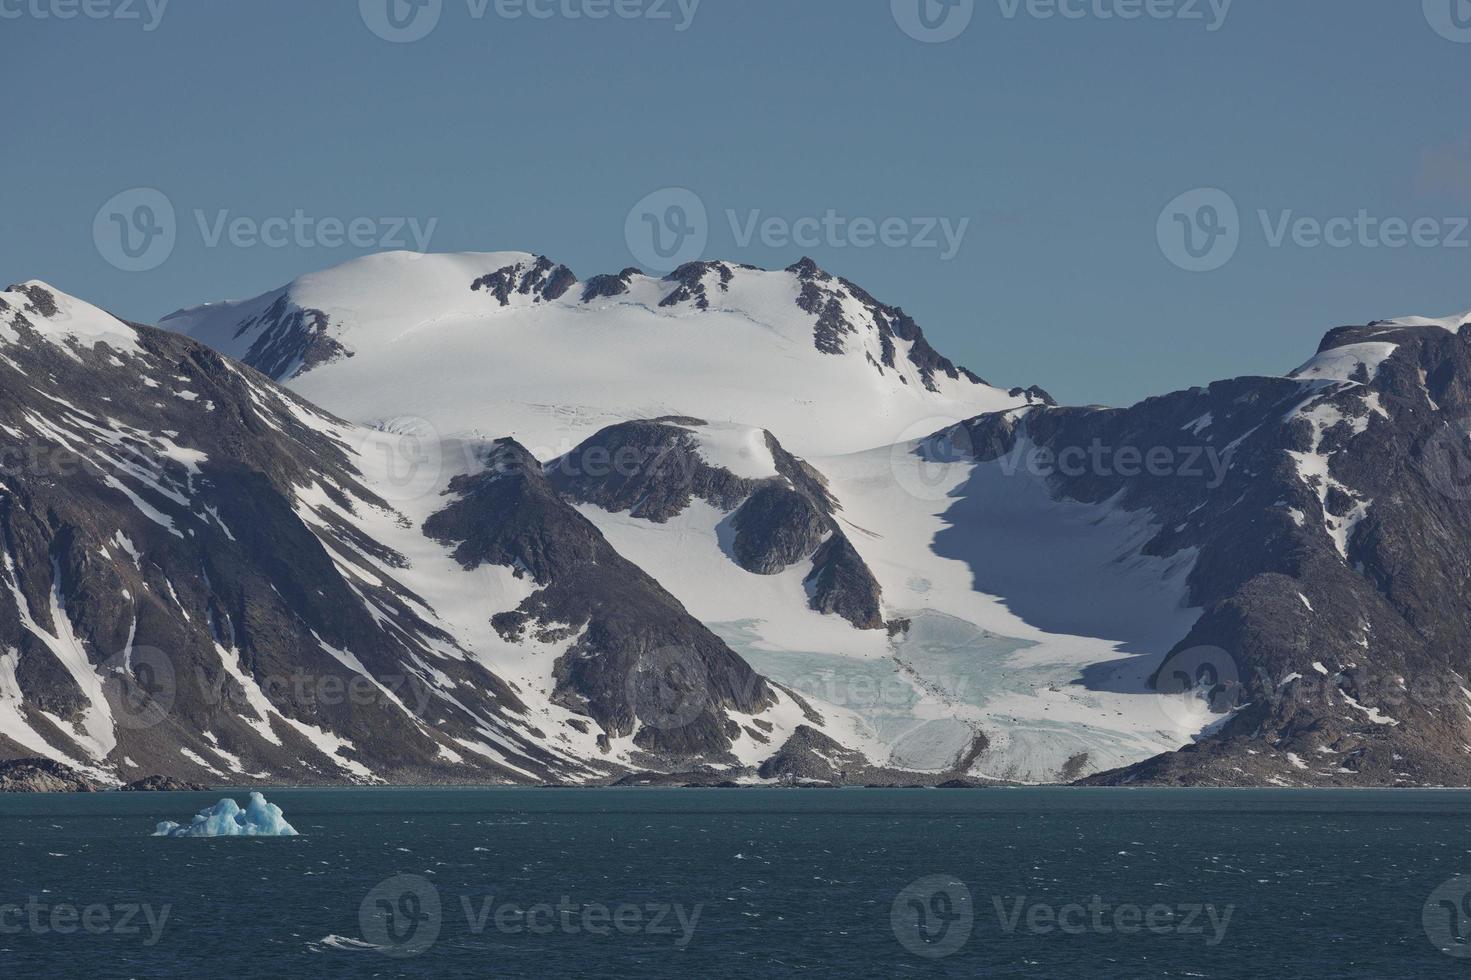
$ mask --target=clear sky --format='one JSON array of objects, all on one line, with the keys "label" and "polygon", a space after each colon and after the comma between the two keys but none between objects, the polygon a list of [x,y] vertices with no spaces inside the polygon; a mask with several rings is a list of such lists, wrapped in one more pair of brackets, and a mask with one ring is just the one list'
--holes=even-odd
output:
[{"label": "clear sky", "polygon": [[[248,0],[13,0],[0,0],[4,148],[0,155],[0,280],[44,279],[126,317],[150,322],[181,305],[253,295],[386,244],[414,247],[413,218],[433,251],[513,249],[544,252],[584,277],[647,260],[654,227],[706,232],[705,257],[784,267],[804,254],[915,315],[938,348],[997,384],[1041,384],[1064,401],[1116,404],[1225,376],[1286,372],[1307,358],[1328,327],[1406,313],[1445,314],[1471,307],[1471,2],[1450,0],[1252,0],[1098,0],[816,0],[646,0],[415,0]],[[172,248],[138,254],[167,216],[132,189],[154,188],[174,212]],[[666,188],[687,188],[708,215],[669,211],[667,193],[629,218],[637,202]]]}]

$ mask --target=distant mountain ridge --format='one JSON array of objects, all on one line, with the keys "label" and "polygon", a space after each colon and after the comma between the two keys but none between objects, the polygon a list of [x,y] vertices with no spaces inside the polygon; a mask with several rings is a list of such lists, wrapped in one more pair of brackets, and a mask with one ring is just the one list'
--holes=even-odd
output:
[{"label": "distant mountain ridge", "polygon": [[719,261],[690,263],[659,279],[630,269],[581,281],[565,266],[528,252],[435,254],[383,253],[305,277],[256,299],[180,310],[162,322],[359,419],[376,409],[362,393],[383,387],[403,387],[414,377],[434,377],[439,391],[396,401],[395,412],[427,419],[446,435],[463,434],[494,414],[503,430],[536,447],[568,449],[607,423],[679,414],[778,430],[799,454],[846,452],[888,444],[914,423],[1052,401],[1041,388],[996,388],[937,353],[909,315],[805,260],[779,272]]}]

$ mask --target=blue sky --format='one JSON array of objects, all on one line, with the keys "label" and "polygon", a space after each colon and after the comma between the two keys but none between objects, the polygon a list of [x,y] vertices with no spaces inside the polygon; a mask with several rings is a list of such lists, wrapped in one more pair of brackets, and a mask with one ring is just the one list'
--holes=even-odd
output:
[{"label": "blue sky", "polygon": [[[1444,314],[1471,307],[1471,117],[1471,2],[1456,20],[1447,0],[1225,0],[976,0],[951,9],[923,0],[943,42],[924,41],[917,0],[634,0],[445,0],[403,22],[422,39],[392,43],[383,0],[170,1],[84,0],[0,0],[6,152],[0,154],[0,280],[44,279],[128,317],[149,322],[184,304],[248,296],[386,244],[414,244],[412,218],[434,251],[522,249],[547,253],[584,277],[638,263],[636,203],[666,188],[687,188],[707,213],[705,256],[781,267],[805,254],[914,314],[941,350],[998,384],[1042,384],[1066,402],[1117,404],[1225,376],[1285,372],[1309,356],[1328,327],[1404,313]],[[162,263],[134,272],[106,240],[112,213],[139,220],[136,195],[103,205],[132,188],[155,188],[175,211],[173,246]],[[254,228],[273,236],[299,217],[279,248],[252,239]]]}]

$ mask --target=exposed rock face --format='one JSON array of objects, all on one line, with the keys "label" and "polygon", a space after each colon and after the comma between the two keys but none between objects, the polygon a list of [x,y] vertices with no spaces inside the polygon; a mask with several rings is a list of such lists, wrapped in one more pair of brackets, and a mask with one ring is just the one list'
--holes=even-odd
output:
[{"label": "exposed rock face", "polygon": [[143,779],[134,781],[119,787],[122,792],[199,792],[208,791],[211,787],[204,784],[185,781],[171,776],[153,775]]},{"label": "exposed rock face", "polygon": [[814,555],[832,529],[831,520],[809,497],[779,482],[771,481],[760,485],[735,512],[732,521],[735,532],[732,548],[741,567],[758,574],[773,574]]},{"label": "exposed rock face", "polygon": [[811,607],[821,612],[840,616],[861,629],[885,629],[882,613],[880,588],[872,573],[844,534],[836,532],[821,545],[813,557],[813,570],[807,581],[811,594]]},{"label": "exposed rock face", "polygon": [[[900,308],[881,303],[865,290],[849,280],[831,275],[818,267],[810,258],[804,258],[786,269],[798,277],[801,284],[798,307],[818,319],[814,331],[814,342],[818,350],[828,354],[843,354],[848,338],[860,336],[869,325],[879,333],[881,357],[873,364],[882,374],[885,368],[895,369],[901,343],[907,349],[903,354],[917,369],[926,388],[937,392],[936,377],[941,374],[952,379],[964,378],[976,384],[986,384],[982,379],[939,354],[928,342],[918,324]],[[1012,394],[1024,394],[1031,401],[1052,405],[1051,398],[1039,388],[1014,390]]]},{"label": "exposed rock face", "polygon": [[472,291],[486,290],[503,306],[509,306],[513,295],[530,296],[535,302],[556,300],[566,294],[577,281],[576,276],[565,266],[556,263],[544,256],[538,256],[532,264],[515,263],[476,279],[470,286]]},{"label": "exposed rock face", "polygon": [[761,777],[769,779],[786,778],[802,780],[813,780],[842,784],[850,781],[861,782],[869,775],[872,766],[864,757],[843,747],[834,740],[807,726],[801,726],[778,752],[760,766],[758,772]]},{"label": "exposed rock face", "polygon": [[0,761],[0,793],[38,793],[93,792],[101,788],[97,783],[66,766],[51,760],[36,758],[21,758],[8,761]]},{"label": "exposed rock face", "polygon": [[546,472],[551,484],[561,493],[578,502],[594,503],[609,511],[620,512],[661,524],[682,513],[696,496],[723,510],[732,510],[753,492],[757,481],[741,479],[725,469],[710,466],[700,454],[690,430],[707,425],[703,420],[683,417],[668,417],[624,423],[600,430],[567,455],[547,465]]},{"label": "exposed rock face", "polygon": [[697,497],[730,515],[732,558],[745,570],[767,576],[807,561],[812,565],[807,578],[812,609],[841,616],[863,629],[882,629],[881,588],[836,521],[837,506],[819,472],[784,450],[771,433],[760,433],[763,453],[769,454],[774,477],[742,477],[709,461],[699,442],[708,424],[700,419],[668,417],[607,427],[546,468],[552,486],[569,499],[662,524],[681,514]]},{"label": "exposed rock face", "polygon": [[953,768],[944,772],[919,774],[909,771],[875,765],[863,755],[845,747],[832,738],[809,726],[799,726],[778,752],[762,763],[757,772],[761,778],[792,782],[810,782],[837,785],[902,786],[927,785],[948,785],[963,774],[984,745],[983,740],[964,757],[957,760]]},{"label": "exposed rock face", "polygon": [[[0,663],[10,669],[22,698],[18,718],[30,733],[22,744],[0,739],[0,754],[34,755],[45,746],[82,765],[207,780],[339,781],[500,781],[565,775],[521,720],[519,695],[421,617],[422,604],[390,574],[404,560],[339,519],[338,513],[390,510],[358,481],[346,425],[306,405],[257,374],[174,333],[126,325],[34,285],[0,295],[0,364],[0,427],[9,437],[0,490]],[[504,739],[517,770],[463,750],[459,739],[480,742],[487,730]],[[96,343],[79,326],[109,332]]]},{"label": "exposed rock face", "polygon": [[247,355],[247,361],[269,376],[285,378],[352,354],[335,339],[327,334],[332,320],[323,310],[295,308],[284,294],[260,316],[246,319],[241,324],[236,336],[252,331],[259,332]]},{"label": "exposed rock face", "polygon": [[578,636],[556,667],[558,700],[589,715],[616,738],[636,733],[634,743],[651,753],[672,757],[721,758],[730,746],[726,709],[752,715],[772,702],[765,682],[646,573],[614,552],[594,526],[560,498],[534,458],[513,440],[500,440],[482,475],[458,478],[450,487],[459,498],[433,517],[424,529],[436,539],[456,545],[455,557],[468,570],[486,563],[514,568],[542,587],[495,625],[510,639],[528,630]]},{"label": "exposed rock face", "polygon": [[733,266],[724,262],[691,262],[680,267],[665,277],[665,281],[679,284],[678,288],[670,292],[660,303],[660,307],[673,307],[688,303],[701,310],[707,310],[710,306],[710,291],[727,292],[734,277]]},{"label": "exposed rock face", "polygon": [[629,267],[616,274],[602,274],[594,276],[588,280],[581,295],[581,302],[585,304],[601,298],[610,298],[627,294],[633,277],[641,275],[641,271],[635,267]]},{"label": "exposed rock face", "polygon": [[[1160,528],[1140,553],[1164,557],[1195,549],[1189,601],[1205,611],[1153,678],[1160,691],[1180,683],[1235,715],[1196,746],[1086,780],[1091,783],[1378,785],[1471,783],[1471,765],[1461,747],[1471,743],[1471,608],[1465,555],[1471,547],[1471,497],[1464,474],[1471,472],[1471,329],[1379,324],[1332,331],[1313,360],[1294,378],[1243,378],[1155,398],[1125,410],[1042,409],[977,419],[949,435],[980,458],[1018,462],[1036,448],[1049,453],[1052,487],[1065,498],[1152,511]],[[1063,458],[1085,461],[1096,446],[1108,456],[1067,471]]]}]

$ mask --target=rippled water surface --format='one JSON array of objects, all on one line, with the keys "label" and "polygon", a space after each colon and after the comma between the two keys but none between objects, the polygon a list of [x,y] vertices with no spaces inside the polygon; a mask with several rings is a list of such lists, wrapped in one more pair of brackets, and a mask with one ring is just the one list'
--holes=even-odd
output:
[{"label": "rippled water surface", "polygon": [[1471,793],[1422,791],[822,790],[377,790],[269,791],[302,836],[276,839],[164,839],[149,836],[160,819],[183,820],[226,793],[1,796],[0,977],[410,977],[687,976],[1314,977],[1450,977],[1471,972],[1471,915],[1471,823]]}]

